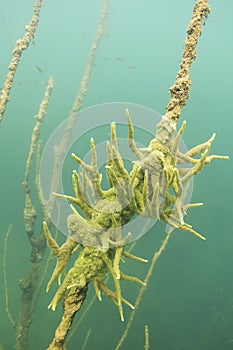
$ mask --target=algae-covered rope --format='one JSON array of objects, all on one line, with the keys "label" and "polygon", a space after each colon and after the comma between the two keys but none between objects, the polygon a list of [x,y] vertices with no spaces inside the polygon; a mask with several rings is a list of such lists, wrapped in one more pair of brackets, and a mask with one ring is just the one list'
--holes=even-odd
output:
[{"label": "algae-covered rope", "polygon": [[186,31],[187,35],[184,44],[184,46],[180,68],[176,77],[176,81],[174,85],[169,88],[169,90],[171,97],[167,106],[166,111],[165,118],[170,120],[173,123],[177,123],[183,106],[185,106],[186,102],[189,97],[189,90],[191,85],[190,74],[190,68],[192,63],[196,57],[196,47],[198,39],[202,32],[202,26],[209,14],[210,10],[207,0],[197,0],[194,7],[192,17],[190,21]]},{"label": "algae-covered rope", "polygon": [[9,65],[7,74],[6,79],[0,94],[0,125],[2,120],[4,112],[5,112],[7,103],[9,100],[10,91],[12,87],[14,78],[21,56],[23,51],[28,48],[29,45],[34,38],[38,26],[40,13],[43,1],[41,0],[36,0],[34,7],[34,10],[32,18],[29,24],[25,26],[25,33],[23,38],[17,40],[14,48],[12,54],[12,59]]},{"label": "algae-covered rope", "polygon": [[48,350],[62,350],[66,349],[65,345],[66,339],[68,332],[70,329],[74,318],[76,313],[78,312],[82,305],[86,297],[87,289],[87,284],[83,289],[79,290],[78,288],[74,290],[72,294],[71,294],[66,298],[65,299],[63,305],[63,313],[61,321],[56,330],[54,338],[51,343],[47,349]]}]

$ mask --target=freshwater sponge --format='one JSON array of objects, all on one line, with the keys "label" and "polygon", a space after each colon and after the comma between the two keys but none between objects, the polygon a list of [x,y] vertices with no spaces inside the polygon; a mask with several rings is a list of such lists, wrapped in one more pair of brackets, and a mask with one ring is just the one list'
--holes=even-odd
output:
[{"label": "freshwater sponge", "polygon": [[[82,249],[77,259],[63,281],[49,307],[55,309],[59,300],[68,295],[75,288],[81,290],[92,280],[97,296],[101,301],[101,291],[109,296],[118,306],[121,318],[123,321],[122,301],[134,308],[131,304],[121,296],[120,283],[121,278],[143,284],[138,278],[124,275],[120,270],[119,265],[122,256],[141,261],[147,261],[126,252],[125,247],[131,240],[131,232],[122,237],[122,228],[136,215],[153,219],[162,219],[169,225],[170,229],[178,228],[192,233],[202,239],[206,239],[183,220],[188,208],[202,204],[184,204],[190,179],[200,171],[204,165],[215,159],[228,159],[223,156],[209,155],[211,145],[215,137],[215,134],[207,141],[182,154],[179,148],[181,137],[185,129],[186,123],[182,124],[180,129],[176,134],[176,124],[165,117],[158,123],[155,137],[151,140],[147,148],[137,149],[134,137],[134,130],[128,109],[126,113],[128,125],[128,136],[129,146],[138,159],[132,163],[132,169],[130,174],[126,169],[118,148],[115,122],[111,124],[111,139],[107,144],[107,156],[106,173],[108,178],[109,188],[105,191],[101,185],[102,176],[99,172],[97,166],[97,156],[93,139],[90,140],[92,155],[91,165],[87,164],[75,154],[71,154],[82,169],[81,174],[74,170],[72,177],[74,196],[55,194],[57,196],[70,201],[73,214],[68,216],[67,221],[69,236],[66,242],[60,248],[51,236],[45,222],[44,227],[48,245],[57,259],[57,264],[48,285],[48,291],[54,280],[60,276],[71,256],[78,249]],[[109,271],[114,281],[115,291],[108,289],[103,280],[106,271]],[[78,208],[82,211],[83,215],[79,214]],[[200,154],[199,159],[194,157]],[[76,242],[81,243],[77,247]]]}]

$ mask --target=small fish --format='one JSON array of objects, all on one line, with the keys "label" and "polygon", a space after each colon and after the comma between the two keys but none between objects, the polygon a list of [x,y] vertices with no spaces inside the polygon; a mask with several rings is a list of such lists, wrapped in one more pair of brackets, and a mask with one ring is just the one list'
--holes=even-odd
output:
[{"label": "small fish", "polygon": [[35,68],[39,71],[37,72],[42,73],[43,72],[41,68],[39,66],[35,65]]},{"label": "small fish", "polygon": [[125,58],[120,57],[116,57],[115,60],[116,61],[120,62],[125,60],[123,59]]},{"label": "small fish", "polygon": [[138,67],[139,66],[132,65],[127,67],[129,68],[127,69],[137,69]]}]

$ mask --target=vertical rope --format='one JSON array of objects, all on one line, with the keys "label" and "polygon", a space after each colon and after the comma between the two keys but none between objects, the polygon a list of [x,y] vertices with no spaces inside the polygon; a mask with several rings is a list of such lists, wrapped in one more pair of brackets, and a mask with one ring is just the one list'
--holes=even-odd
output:
[{"label": "vertical rope", "polygon": [[5,82],[1,91],[0,96],[0,125],[3,118],[3,115],[6,109],[6,105],[9,100],[10,91],[12,87],[14,78],[21,56],[23,51],[28,48],[29,44],[33,39],[35,35],[38,26],[39,20],[40,10],[42,6],[43,0],[36,0],[34,7],[34,12],[31,20],[29,24],[25,28],[25,33],[22,39],[18,39],[12,53],[12,59],[8,68],[8,71]]},{"label": "vertical rope", "polygon": [[184,47],[182,56],[182,60],[180,65],[180,69],[177,74],[175,84],[169,88],[169,90],[171,97],[168,104],[166,108],[166,112],[165,117],[173,123],[177,123],[182,109],[186,104],[186,102],[189,97],[189,90],[191,85],[190,72],[190,68],[192,64],[196,57],[196,47],[198,39],[202,32],[202,24],[204,23],[210,12],[210,9],[208,5],[208,0],[197,0],[194,7],[192,17],[190,22],[186,31],[187,35],[184,43]]}]

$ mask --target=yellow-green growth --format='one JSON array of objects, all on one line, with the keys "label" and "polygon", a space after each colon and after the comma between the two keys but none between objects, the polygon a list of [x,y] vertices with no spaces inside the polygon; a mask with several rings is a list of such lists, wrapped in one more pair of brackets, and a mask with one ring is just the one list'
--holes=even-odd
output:
[{"label": "yellow-green growth", "polygon": [[[189,179],[200,172],[204,165],[215,159],[227,159],[227,157],[209,155],[211,145],[214,139],[215,134],[206,142],[184,153],[179,150],[180,139],[187,125],[184,121],[179,131],[175,134],[176,124],[164,116],[157,126],[156,135],[145,149],[137,149],[134,139],[134,130],[128,109],[127,112],[129,146],[139,159],[132,163],[132,169],[130,174],[126,169],[118,148],[115,122],[111,124],[111,139],[107,144],[107,157],[106,172],[109,182],[109,189],[105,190],[101,187],[102,174],[99,173],[97,165],[97,156],[93,139],[90,140],[92,159],[90,166],[75,154],[71,155],[82,168],[81,176],[74,170],[72,177],[74,196],[55,194],[71,202],[71,207],[73,214],[68,215],[67,224],[69,235],[65,243],[60,248],[52,237],[45,222],[44,230],[48,245],[57,259],[57,263],[46,290],[49,290],[53,282],[58,279],[60,286],[49,306],[54,310],[60,300],[72,294],[74,290],[82,290],[92,281],[98,299],[102,300],[101,292],[105,294],[118,306],[121,320],[124,320],[122,302],[133,308],[132,304],[122,297],[120,283],[122,279],[144,285],[144,282],[133,276],[127,276],[121,271],[120,266],[122,255],[127,258],[145,262],[146,260],[131,255],[124,249],[133,236],[130,232],[125,236],[122,235],[122,227],[132,219],[135,214],[154,219],[162,219],[173,228],[178,228],[191,233],[202,239],[206,239],[202,235],[195,231],[184,219],[188,208],[200,205],[200,203],[188,205],[185,204]],[[71,254],[75,254],[78,249],[79,253],[72,268],[68,272],[61,283],[61,275],[70,259]],[[111,291],[104,283],[104,278],[107,271],[112,276],[115,291]],[[82,215],[78,212],[79,207],[82,211]],[[92,197],[88,194],[92,191]]]}]

